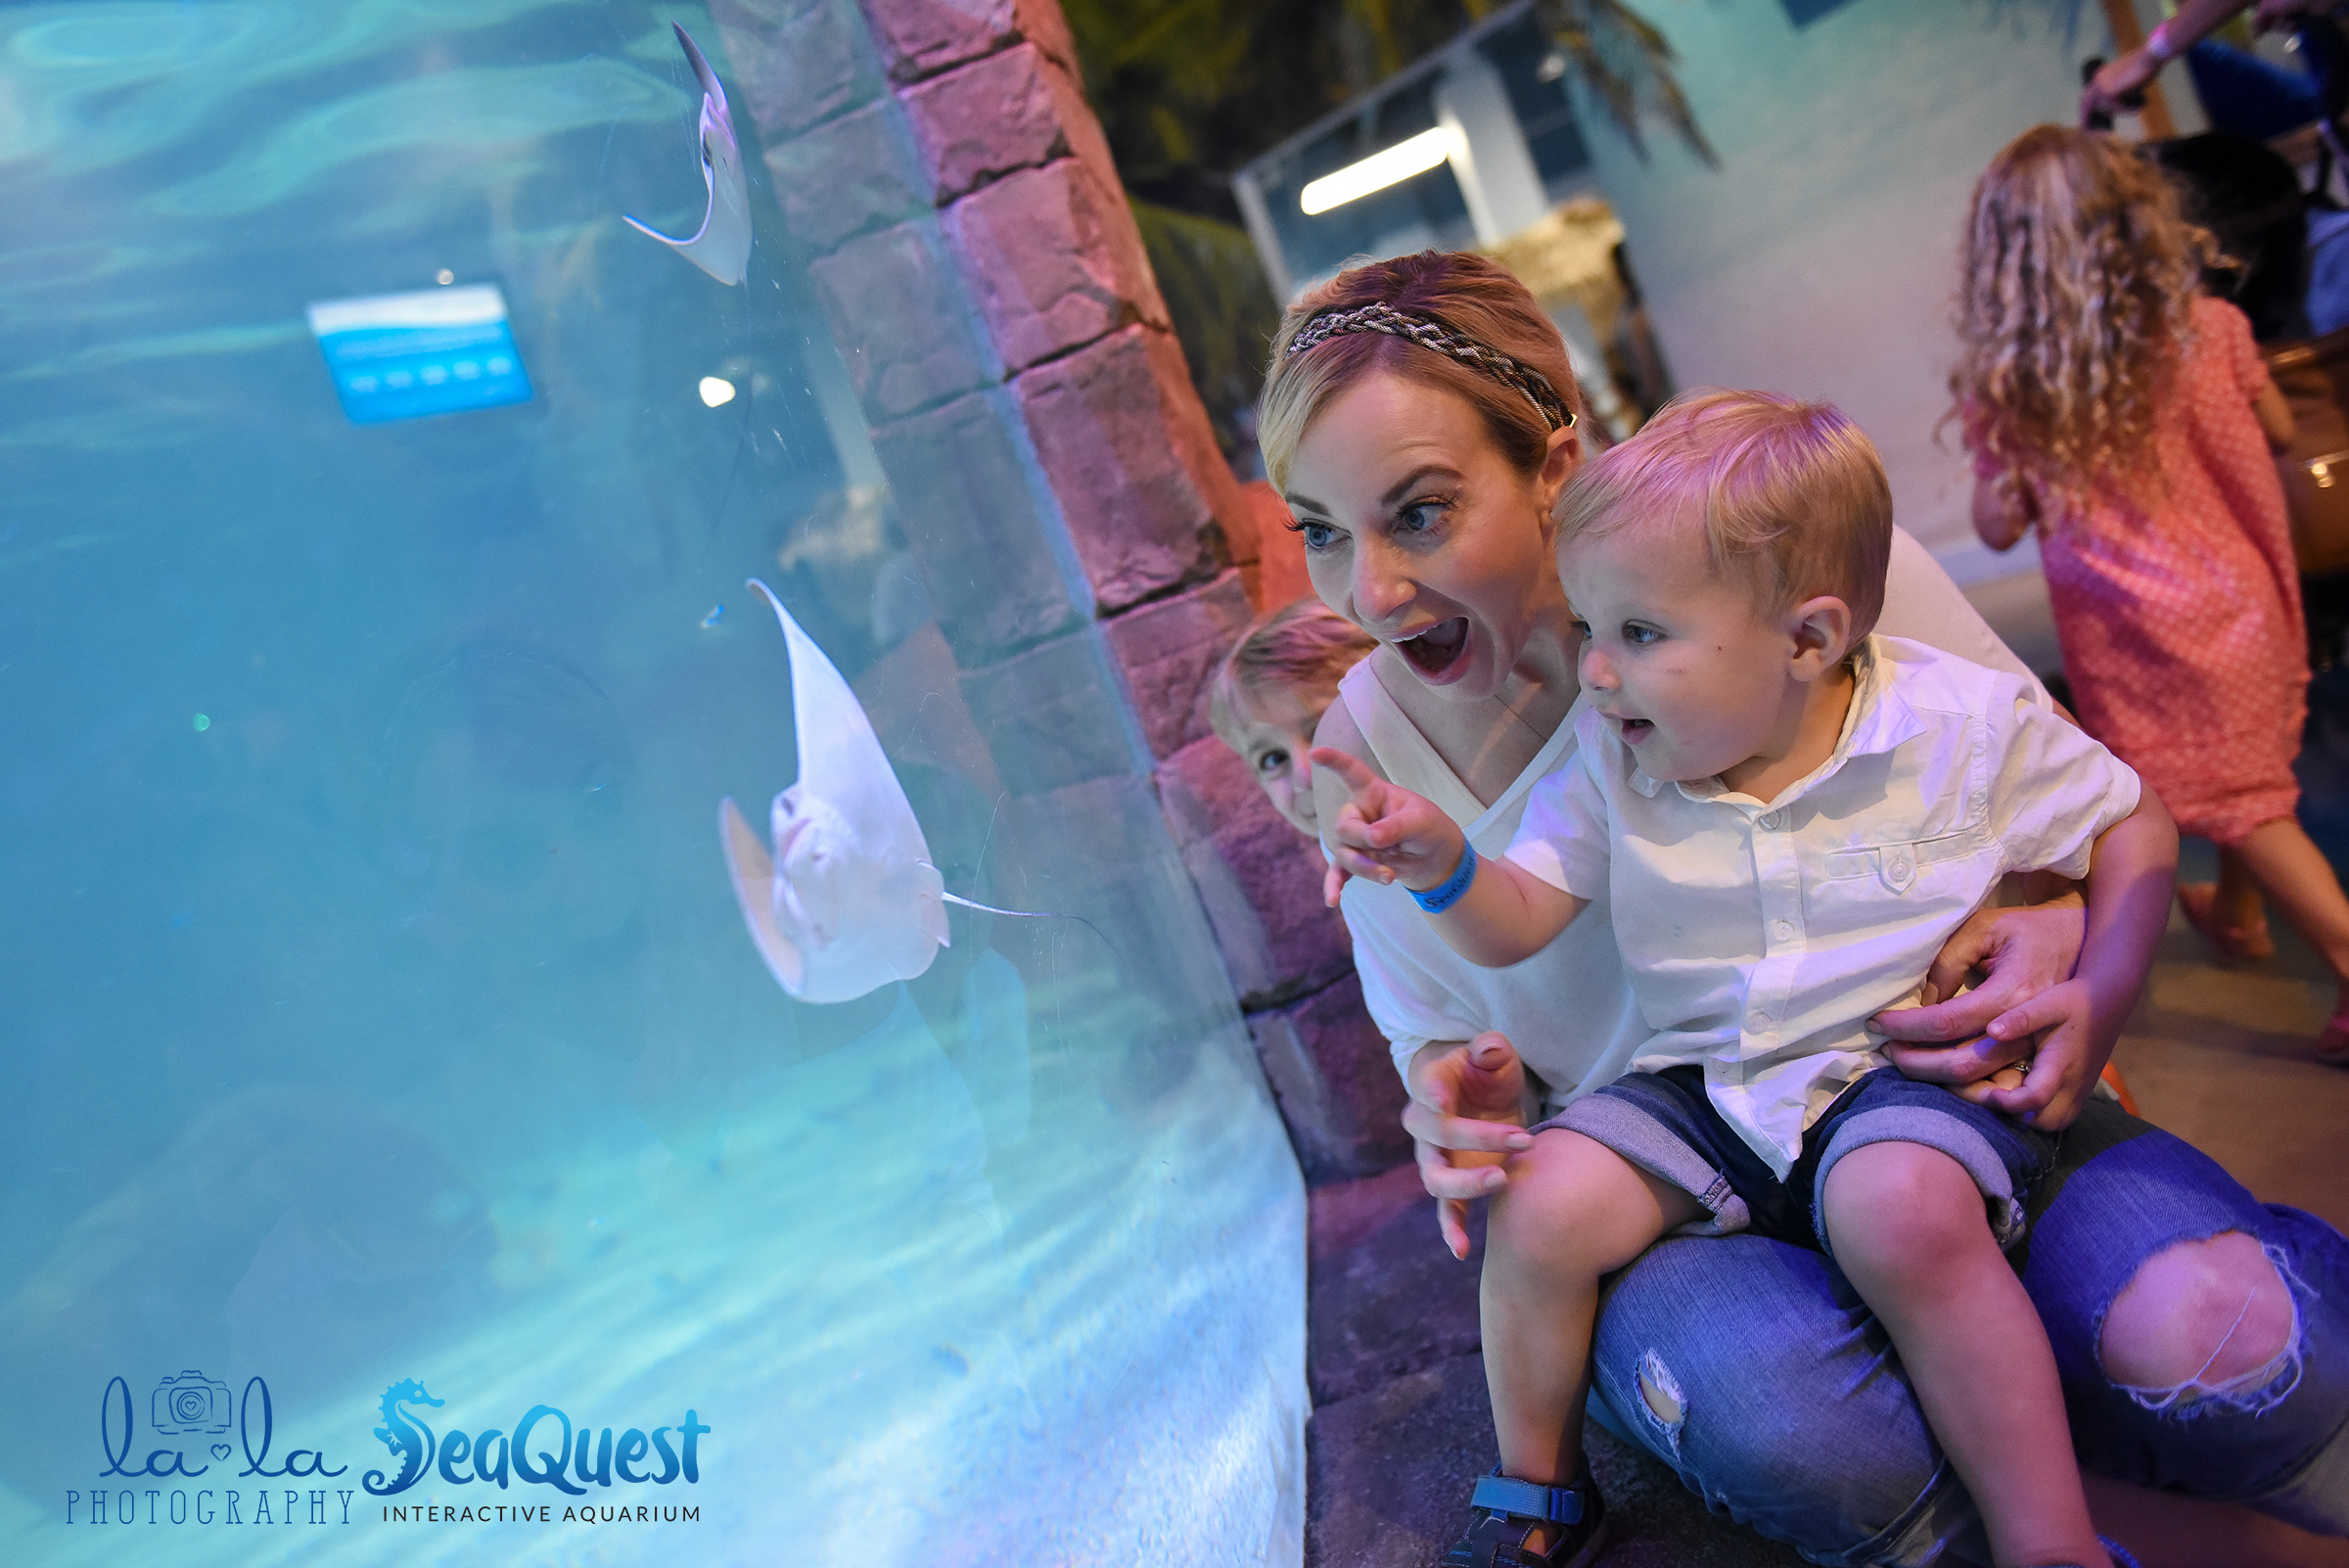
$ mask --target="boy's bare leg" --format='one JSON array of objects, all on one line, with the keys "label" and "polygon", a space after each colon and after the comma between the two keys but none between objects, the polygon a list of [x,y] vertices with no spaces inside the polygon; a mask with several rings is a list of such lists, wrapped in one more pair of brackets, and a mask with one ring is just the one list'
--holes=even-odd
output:
[{"label": "boy's bare leg", "polygon": [[[1599,1279],[1630,1263],[1662,1234],[1706,1213],[1694,1197],[1630,1164],[1607,1146],[1576,1131],[1556,1128],[1540,1133],[1532,1149],[1508,1158],[1508,1184],[1495,1200],[1489,1222],[1480,1294],[1483,1347],[1503,1475],[1546,1485],[1569,1485],[1578,1471]],[[1549,1534],[1544,1527],[1527,1538],[1529,1550],[1546,1549]]]},{"label": "boy's bare leg", "polygon": [[1891,1142],[1867,1145],[1842,1158],[1830,1171],[1823,1197],[1826,1227],[1837,1264],[1886,1327],[1911,1377],[1922,1413],[1981,1510],[1998,1568],[2041,1568],[2057,1563],[2108,1568],[2109,1562],[2090,1520],[2052,1356],[2040,1317],[1990,1232],[1981,1192],[1956,1159],[1924,1145]]}]

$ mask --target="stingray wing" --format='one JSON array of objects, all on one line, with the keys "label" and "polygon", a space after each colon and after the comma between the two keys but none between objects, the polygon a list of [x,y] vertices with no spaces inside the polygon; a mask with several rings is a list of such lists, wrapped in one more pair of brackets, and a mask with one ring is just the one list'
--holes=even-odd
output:
[{"label": "stingray wing", "polygon": [[664,234],[623,213],[624,222],[668,245],[721,283],[731,286],[741,283],[746,274],[752,235],[746,182],[727,98],[709,63],[681,25],[671,23],[704,91],[697,132],[700,164],[708,198],[703,223],[692,237],[680,240]]},{"label": "stingray wing", "polygon": [[743,817],[730,797],[722,801],[719,809],[720,833],[735,895],[754,942],[775,980],[788,993],[798,997],[804,990],[806,973],[805,955],[777,925],[773,905],[775,868],[768,850]]}]

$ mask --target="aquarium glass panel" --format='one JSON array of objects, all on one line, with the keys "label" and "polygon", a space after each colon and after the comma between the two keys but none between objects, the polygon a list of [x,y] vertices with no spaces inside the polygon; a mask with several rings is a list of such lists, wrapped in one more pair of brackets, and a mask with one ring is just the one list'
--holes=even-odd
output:
[{"label": "aquarium glass panel", "polygon": [[0,1032],[12,1124],[0,1150],[0,1560],[9,1563],[1294,1563],[1302,1518],[1303,1192],[1220,959],[1150,786],[1148,753],[1032,461],[972,502],[1064,576],[1072,613],[1051,641],[975,661],[939,607],[987,602],[994,561],[907,493],[981,485],[908,437],[883,462],[735,89],[727,159],[677,23],[730,90],[729,22],[762,7],[507,0],[95,0],[0,8]]}]

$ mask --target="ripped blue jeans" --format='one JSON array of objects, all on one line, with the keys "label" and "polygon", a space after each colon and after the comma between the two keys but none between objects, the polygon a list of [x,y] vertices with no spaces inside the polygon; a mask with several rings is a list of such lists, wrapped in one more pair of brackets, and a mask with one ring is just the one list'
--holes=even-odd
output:
[{"label": "ripped blue jeans", "polygon": [[[2031,1197],[2029,1234],[2011,1254],[2050,1332],[2084,1469],[2149,1488],[2242,1503],[2321,1534],[2349,1535],[2349,1243],[2329,1225],[2297,1210],[2261,1204],[2205,1155],[2101,1101],[2092,1101],[2059,1148],[2053,1173]],[[1594,1336],[1593,1417],[1670,1465],[1712,1507],[1828,1565],[1990,1562],[1972,1502],[1931,1437],[1885,1332],[1828,1257],[1805,1247],[1751,1234],[1664,1240],[1613,1282]],[[2101,1374],[2096,1348],[2106,1310],[2146,1261],[2171,1246],[2235,1230],[2257,1238],[2290,1291],[2296,1314],[2290,1344],[2269,1364],[2221,1387],[2123,1388]]]}]

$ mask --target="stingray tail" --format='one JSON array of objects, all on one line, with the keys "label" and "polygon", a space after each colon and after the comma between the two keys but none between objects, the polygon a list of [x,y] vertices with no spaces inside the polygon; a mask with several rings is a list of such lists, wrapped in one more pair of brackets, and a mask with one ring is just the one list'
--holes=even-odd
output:
[{"label": "stingray tail", "polygon": [[941,897],[946,902],[980,911],[1019,918],[1071,920],[1082,925],[1104,944],[1115,954],[1117,949],[1100,928],[1082,915],[1051,911],[1024,911],[998,907],[972,900],[942,890]]}]

